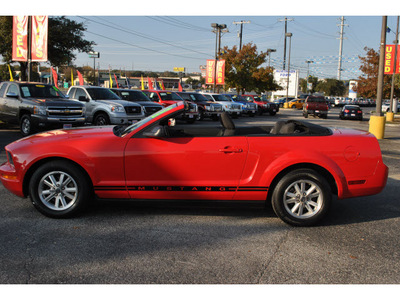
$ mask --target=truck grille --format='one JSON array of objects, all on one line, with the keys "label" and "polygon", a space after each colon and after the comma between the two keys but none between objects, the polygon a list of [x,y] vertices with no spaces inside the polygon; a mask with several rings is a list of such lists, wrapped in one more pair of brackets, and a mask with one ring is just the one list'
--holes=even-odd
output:
[{"label": "truck grille", "polygon": [[146,107],[146,111],[148,114],[152,114],[156,112],[157,112],[157,111],[162,109],[162,107]]},{"label": "truck grille", "polygon": [[212,104],[214,103],[210,104],[210,110],[216,112],[222,112],[223,110],[223,109],[222,105],[216,104]]},{"label": "truck grille", "polygon": [[83,115],[83,111],[82,107],[49,107],[48,106],[47,111],[48,116],[55,117],[76,117],[81,116]]},{"label": "truck grille", "polygon": [[141,106],[129,106],[125,107],[125,110],[128,115],[133,114],[141,114],[142,110]]},{"label": "truck grille", "polygon": [[231,108],[232,106],[232,109],[240,110],[241,106],[237,104],[232,104]]}]

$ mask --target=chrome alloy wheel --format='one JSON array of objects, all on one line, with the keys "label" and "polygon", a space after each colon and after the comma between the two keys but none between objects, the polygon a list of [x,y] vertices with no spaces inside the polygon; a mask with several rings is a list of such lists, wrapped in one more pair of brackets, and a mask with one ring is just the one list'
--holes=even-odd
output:
[{"label": "chrome alloy wheel", "polygon": [[53,171],[43,176],[40,181],[38,187],[38,191],[39,197],[42,203],[47,207],[52,210],[58,211],[62,211],[67,209],[74,205],[78,197],[78,186],[75,180],[68,174],[64,172],[60,171]]},{"label": "chrome alloy wheel", "polygon": [[289,185],[285,191],[283,195],[283,200],[284,206],[287,212],[294,217],[302,219],[306,219],[312,217],[317,214],[321,210],[323,202],[323,194],[321,189],[315,182],[308,180],[298,180]]}]

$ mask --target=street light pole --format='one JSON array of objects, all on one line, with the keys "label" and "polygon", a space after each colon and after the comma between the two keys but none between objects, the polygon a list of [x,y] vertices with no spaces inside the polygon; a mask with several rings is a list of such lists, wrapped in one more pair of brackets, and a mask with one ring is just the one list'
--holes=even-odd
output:
[{"label": "street light pole", "polygon": [[268,67],[270,67],[271,55],[272,52],[276,52],[276,49],[274,49],[268,48],[267,50],[267,54],[269,58],[269,62]]},{"label": "street light pole", "polygon": [[216,33],[216,39],[215,52],[214,71],[214,75],[213,92],[217,91],[216,90],[216,76],[217,70],[218,52],[220,51],[221,35],[221,29],[224,29],[228,26],[225,24],[221,24],[213,23],[212,22],[211,27],[215,29],[215,31],[212,31]]},{"label": "street light pole", "polygon": [[308,88],[309,72],[309,67],[310,63],[314,63],[315,62],[311,60],[307,60],[306,63],[308,64],[307,71],[307,77],[306,84],[307,82],[306,87],[306,93],[308,94],[309,89]]},{"label": "street light pole", "polygon": [[290,69],[290,65],[291,47],[291,41],[292,33],[287,33],[286,32],[285,37],[289,37],[289,48],[288,65],[287,82],[286,99],[284,104],[284,108],[288,108],[288,101],[289,83]]}]

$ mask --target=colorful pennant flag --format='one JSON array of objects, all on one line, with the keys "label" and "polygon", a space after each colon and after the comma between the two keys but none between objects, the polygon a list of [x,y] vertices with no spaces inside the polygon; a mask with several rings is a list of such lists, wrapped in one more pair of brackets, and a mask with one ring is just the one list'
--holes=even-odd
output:
[{"label": "colorful pennant flag", "polygon": [[144,84],[143,74],[142,76],[141,74],[141,90],[144,90],[145,89]]},{"label": "colorful pennant flag", "polygon": [[74,81],[73,74],[73,70],[71,67],[71,86],[74,86]]},{"label": "colorful pennant flag", "polygon": [[51,67],[52,74],[53,76],[55,88],[56,86],[58,89],[58,76],[56,71]]},{"label": "colorful pennant flag", "polygon": [[119,88],[119,86],[117,78],[115,74],[114,73],[114,77],[117,85],[117,88]]},{"label": "colorful pennant flag", "polygon": [[9,71],[10,75],[10,81],[14,81],[11,69],[10,65],[8,64]]},{"label": "colorful pennant flag", "polygon": [[77,72],[79,80],[79,85],[84,85],[84,80],[82,75],[79,71],[78,69]]}]

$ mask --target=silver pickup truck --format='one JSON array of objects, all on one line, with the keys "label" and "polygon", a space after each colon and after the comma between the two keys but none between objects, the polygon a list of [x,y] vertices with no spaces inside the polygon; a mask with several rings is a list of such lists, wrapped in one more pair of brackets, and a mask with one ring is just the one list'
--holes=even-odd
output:
[{"label": "silver pickup truck", "polygon": [[85,122],[85,107],[82,103],[68,99],[59,89],[51,85],[38,82],[20,82],[14,81],[12,82],[2,82],[0,85],[0,118],[3,122],[19,124],[22,135],[26,136],[41,130],[75,126],[83,126]]},{"label": "silver pickup truck", "polygon": [[106,88],[93,86],[71,86],[67,93],[70,99],[78,100],[86,105],[86,121],[95,125],[107,125],[111,124],[118,125],[126,125],[134,123],[144,118],[145,114],[141,105],[120,99],[115,93]]}]

